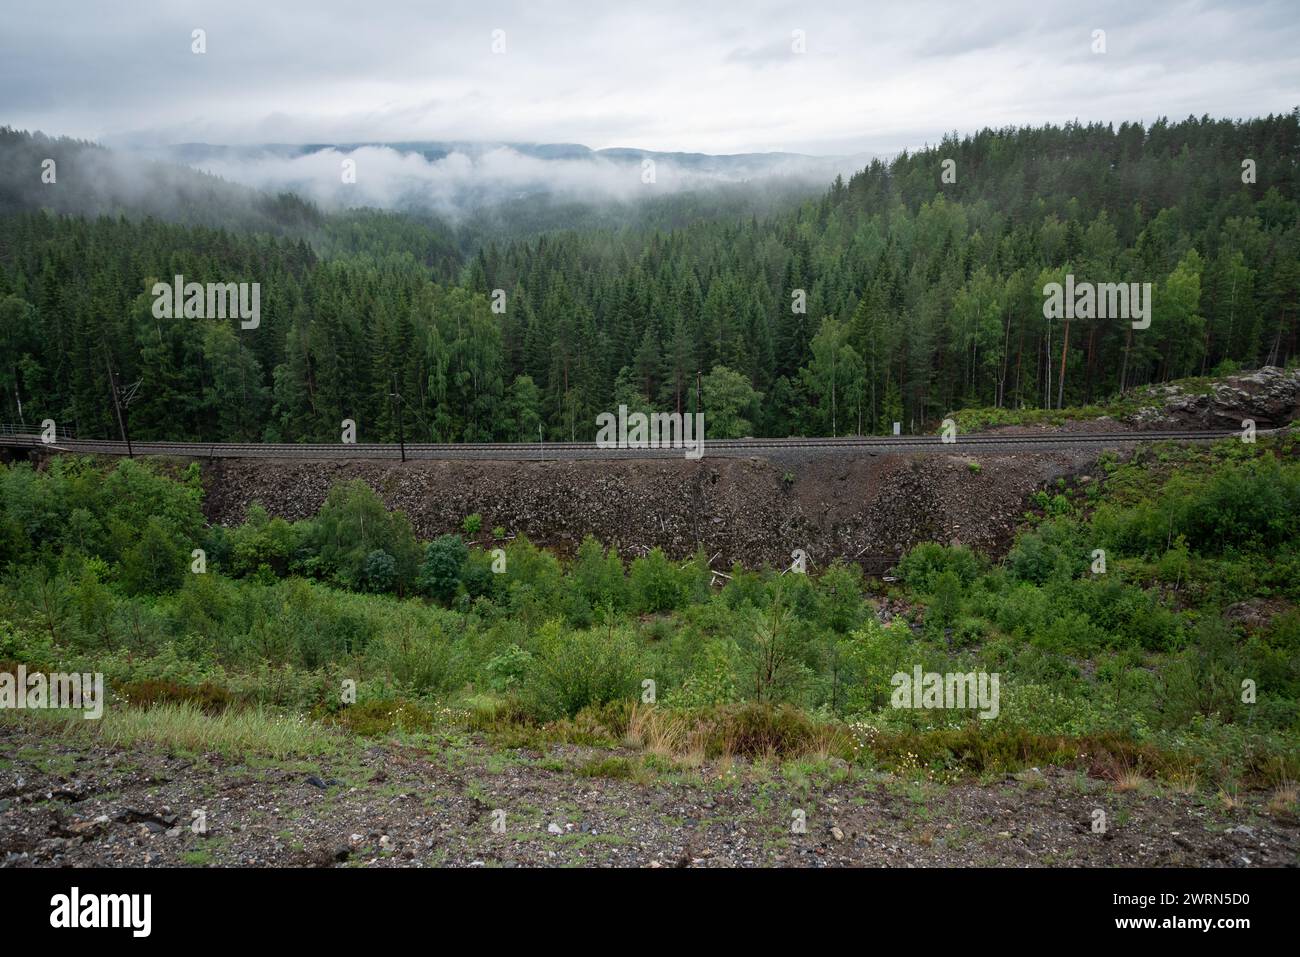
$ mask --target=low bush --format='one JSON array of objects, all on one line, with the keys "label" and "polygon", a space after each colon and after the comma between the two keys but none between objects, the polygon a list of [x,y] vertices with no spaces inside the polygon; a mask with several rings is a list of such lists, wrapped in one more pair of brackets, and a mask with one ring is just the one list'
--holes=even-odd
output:
[{"label": "low bush", "polygon": [[435,724],[435,716],[431,710],[418,702],[402,699],[372,699],[330,710],[319,709],[314,717],[329,724],[344,728],[355,734],[366,737],[382,736],[396,731],[417,732],[430,732]]},{"label": "low bush", "polygon": [[172,681],[148,679],[123,683],[113,688],[116,699],[127,705],[146,709],[163,705],[190,705],[209,715],[220,714],[236,704],[236,700],[228,689],[210,682],[204,682],[196,686],[182,684]]}]

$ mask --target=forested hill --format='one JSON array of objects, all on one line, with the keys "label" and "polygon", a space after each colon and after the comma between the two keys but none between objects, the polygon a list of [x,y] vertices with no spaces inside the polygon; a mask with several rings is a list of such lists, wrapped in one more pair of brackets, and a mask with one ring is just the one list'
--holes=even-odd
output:
[{"label": "forested hill", "polygon": [[[330,214],[292,193],[267,194],[176,163],[150,160],[104,148],[94,143],[0,127],[0,218],[43,210],[55,214],[93,218],[106,216],[140,220],[151,218],[179,225],[224,230],[246,236],[257,235],[305,241],[328,255],[409,253],[441,281],[454,278],[462,261],[454,228],[429,214],[402,215],[363,208]],[[185,245],[188,240],[178,235],[172,241]]]},{"label": "forested hill", "polygon": [[317,227],[323,216],[314,206],[288,194],[272,197],[184,166],[135,158],[109,150],[93,143],[0,127],[0,216],[41,209],[67,215],[153,217],[178,223],[281,234]]},{"label": "forested hill", "polygon": [[[528,439],[541,421],[550,438],[592,438],[596,414],[619,405],[705,411],[710,436],[880,432],[898,419],[917,427],[964,405],[1075,405],[1142,382],[1295,359],[1300,298],[1300,229],[1296,201],[1300,111],[1260,119],[986,131],[872,166],[795,211],[733,220],[708,219],[675,230],[578,229],[483,248],[454,276],[435,229],[397,214],[351,214],[313,240],[144,221],[74,219],[14,212],[0,220],[0,419],[30,422],[48,416],[86,435],[114,432],[106,366],[139,388],[129,411],[133,434],[143,438],[337,440],[342,418],[355,418],[362,442],[395,439],[394,384],[404,399],[408,436],[442,440]],[[178,274],[190,281],[261,283],[261,325],[241,331],[237,320],[155,319],[149,288]],[[1078,282],[1152,284],[1151,327],[1135,331],[1125,318],[1044,321],[1044,287],[1070,275]]]}]

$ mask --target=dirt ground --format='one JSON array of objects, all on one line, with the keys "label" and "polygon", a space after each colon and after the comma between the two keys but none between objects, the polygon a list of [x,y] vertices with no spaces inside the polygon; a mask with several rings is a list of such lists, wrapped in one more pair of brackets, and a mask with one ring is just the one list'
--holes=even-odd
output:
[{"label": "dirt ground", "polygon": [[[1265,793],[1241,794],[1233,807],[1214,795],[1181,793],[1152,783],[1121,793],[1110,783],[1058,768],[1031,770],[991,781],[945,784],[890,777],[836,761],[779,767],[741,762],[648,770],[640,753],[553,745],[546,750],[494,749],[473,736],[422,747],[391,741],[361,742],[324,761],[228,761],[215,754],[176,756],[146,746],[112,750],[11,725],[0,733],[0,866],[575,866],[692,867],[747,866],[1147,866],[1274,867],[1300,864],[1300,824],[1267,810]],[[196,809],[205,814],[206,834],[191,829]],[[1093,830],[1099,809],[1105,816],[1105,830]],[[800,811],[805,832],[793,831]]]}]

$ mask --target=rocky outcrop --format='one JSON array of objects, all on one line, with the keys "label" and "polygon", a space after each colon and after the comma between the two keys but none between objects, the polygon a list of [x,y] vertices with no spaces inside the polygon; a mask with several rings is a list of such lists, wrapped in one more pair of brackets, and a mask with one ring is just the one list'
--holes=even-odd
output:
[{"label": "rocky outcrop", "polygon": [[1229,377],[1214,383],[1202,392],[1190,391],[1185,384],[1177,383],[1148,387],[1142,395],[1156,401],[1125,418],[1127,422],[1145,428],[1161,428],[1184,426],[1212,428],[1240,428],[1243,419],[1252,418],[1259,429],[1280,427],[1300,419],[1300,369],[1285,370],[1269,366],[1251,373]]}]

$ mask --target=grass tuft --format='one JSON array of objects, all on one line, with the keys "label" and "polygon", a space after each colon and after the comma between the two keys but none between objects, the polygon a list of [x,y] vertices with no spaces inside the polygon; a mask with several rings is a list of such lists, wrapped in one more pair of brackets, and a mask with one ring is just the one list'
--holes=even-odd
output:
[{"label": "grass tuft", "polygon": [[3,712],[6,720],[33,720],[47,722],[69,736],[88,736],[101,745],[127,747],[143,743],[186,752],[217,752],[231,758],[254,754],[279,758],[327,753],[339,748],[340,738],[327,729],[300,716],[282,716],[258,709],[228,710],[216,715],[205,714],[194,702],[172,704],[159,704],[146,709],[118,708],[108,709],[100,720],[86,720],[81,712],[54,711]]}]

